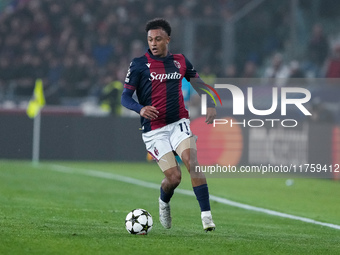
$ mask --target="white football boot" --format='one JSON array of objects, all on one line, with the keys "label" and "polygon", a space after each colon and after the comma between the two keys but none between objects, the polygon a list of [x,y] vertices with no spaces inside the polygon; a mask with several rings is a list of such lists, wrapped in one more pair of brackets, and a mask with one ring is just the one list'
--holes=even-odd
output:
[{"label": "white football boot", "polygon": [[170,203],[166,203],[159,198],[159,218],[160,222],[164,228],[169,229],[171,228],[171,220],[172,222],[170,211]]},{"label": "white football boot", "polygon": [[216,227],[212,219],[211,211],[203,211],[205,212],[201,212],[201,216],[203,227],[203,228],[207,233],[207,231],[211,231],[215,230],[215,226]]}]

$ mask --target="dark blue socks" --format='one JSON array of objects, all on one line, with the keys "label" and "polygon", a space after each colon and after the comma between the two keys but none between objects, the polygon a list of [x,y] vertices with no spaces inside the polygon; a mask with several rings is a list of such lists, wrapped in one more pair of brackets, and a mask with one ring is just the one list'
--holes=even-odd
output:
[{"label": "dark blue socks", "polygon": [[[195,194],[199,204],[201,211],[210,211],[209,193],[207,184],[205,184],[195,187],[193,187],[193,190]],[[169,193],[165,193],[161,186],[160,191],[160,198],[163,202],[168,203],[169,203],[170,200],[174,193],[174,191],[173,191]]]},{"label": "dark blue socks", "polygon": [[207,184],[205,184],[195,187],[193,187],[194,192],[198,201],[202,212],[205,211],[210,211],[209,193]]},{"label": "dark blue socks", "polygon": [[169,203],[170,200],[174,193],[174,191],[172,191],[169,193],[165,193],[162,188],[161,186],[160,191],[160,198],[163,202],[168,203]]}]

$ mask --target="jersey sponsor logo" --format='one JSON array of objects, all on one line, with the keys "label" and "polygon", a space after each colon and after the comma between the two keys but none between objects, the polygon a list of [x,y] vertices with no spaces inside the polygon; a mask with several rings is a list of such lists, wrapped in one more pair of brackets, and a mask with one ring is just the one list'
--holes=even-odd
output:
[{"label": "jersey sponsor logo", "polygon": [[181,67],[181,65],[178,61],[174,60],[174,64],[179,70]]},{"label": "jersey sponsor logo", "polygon": [[176,72],[172,73],[169,73],[165,74],[167,73],[157,74],[156,72],[152,72],[151,74],[150,72],[150,76],[149,80],[152,81],[156,80],[162,82],[163,80],[180,79],[182,78],[182,76],[181,74]]}]

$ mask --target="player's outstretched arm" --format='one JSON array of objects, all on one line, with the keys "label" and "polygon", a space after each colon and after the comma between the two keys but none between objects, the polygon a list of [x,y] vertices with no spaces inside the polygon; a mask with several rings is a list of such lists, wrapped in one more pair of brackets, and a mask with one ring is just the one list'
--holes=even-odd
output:
[{"label": "player's outstretched arm", "polygon": [[[215,119],[217,113],[216,112],[215,105],[213,101],[209,96],[207,99],[207,106],[208,104],[206,118],[205,122],[208,124],[212,124],[214,119]],[[205,84],[201,78],[196,78],[195,80],[191,82],[192,87],[194,88],[199,95],[201,97],[203,93],[203,90],[199,89],[202,87],[205,88],[209,90],[210,89],[206,88]]]},{"label": "player's outstretched arm", "polygon": [[207,107],[206,121],[204,121],[208,124],[212,124],[214,119],[215,119],[216,115],[216,109],[212,107]]},{"label": "player's outstretched arm", "polygon": [[[205,83],[200,77],[196,77],[195,79],[190,79],[190,83],[191,85],[198,94],[200,97],[205,93],[201,88],[207,89],[209,91],[211,90],[208,88],[207,87]],[[215,108],[215,104],[213,100],[209,97],[207,99],[207,104],[208,108]]]}]

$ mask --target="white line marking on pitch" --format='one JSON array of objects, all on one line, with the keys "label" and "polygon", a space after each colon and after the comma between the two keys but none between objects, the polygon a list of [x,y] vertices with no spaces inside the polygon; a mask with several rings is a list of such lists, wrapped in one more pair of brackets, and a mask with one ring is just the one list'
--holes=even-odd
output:
[{"label": "white line marking on pitch", "polygon": [[[52,165],[51,169],[55,171],[67,173],[72,173],[85,175],[95,177],[114,180],[132,184],[140,186],[159,190],[160,186],[157,184],[132,178],[111,173],[103,172],[95,170],[81,169],[68,167],[57,165]],[[262,208],[236,202],[223,198],[212,195],[210,195],[210,200],[214,201],[231,206],[244,209],[246,210],[259,212],[264,213],[270,215],[296,220],[304,222],[327,227],[340,230],[340,225],[339,225],[317,221],[312,219],[293,215],[279,212],[272,210]],[[178,193],[191,196],[195,196],[193,191],[186,190],[177,188],[175,193]]]}]

